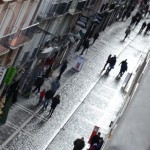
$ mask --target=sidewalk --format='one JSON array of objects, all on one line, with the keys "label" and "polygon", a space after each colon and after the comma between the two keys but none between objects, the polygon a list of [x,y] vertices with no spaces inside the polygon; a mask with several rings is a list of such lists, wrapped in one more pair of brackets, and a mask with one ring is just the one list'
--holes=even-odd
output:
[{"label": "sidewalk", "polygon": [[[33,150],[54,150],[68,150],[72,149],[74,140],[83,136],[85,137],[85,141],[87,142],[89,138],[94,126],[98,125],[104,137],[108,133],[110,122],[114,120],[120,108],[124,102],[124,93],[122,93],[121,88],[123,82],[125,78],[125,74],[120,81],[115,79],[120,68],[118,65],[121,61],[127,58],[128,60],[129,68],[128,72],[132,72],[142,54],[144,55],[147,51],[148,48],[149,36],[136,35],[141,25],[141,22],[138,26],[131,34],[130,38],[123,43],[120,41],[123,39],[125,30],[129,23],[129,21],[125,22],[118,22],[107,28],[104,32],[100,33],[100,37],[93,46],[90,47],[86,56],[86,61],[81,72],[74,74],[70,69],[73,65],[79,53],[71,53],[69,59],[69,65],[67,70],[62,77],[61,82],[61,87],[58,92],[61,96],[61,103],[55,111],[51,119],[47,120],[46,116],[49,109],[43,113],[40,112],[40,108],[34,107],[37,103],[37,98],[35,95],[29,99],[18,98],[18,102],[11,108],[6,125],[2,126],[0,129],[0,143],[3,149],[16,150]],[[109,76],[99,75],[102,69],[108,56],[110,53],[118,57],[115,69],[110,72]],[[48,88],[50,85],[50,79],[45,82],[44,87]],[[53,75],[54,79],[58,74],[58,69]]]}]

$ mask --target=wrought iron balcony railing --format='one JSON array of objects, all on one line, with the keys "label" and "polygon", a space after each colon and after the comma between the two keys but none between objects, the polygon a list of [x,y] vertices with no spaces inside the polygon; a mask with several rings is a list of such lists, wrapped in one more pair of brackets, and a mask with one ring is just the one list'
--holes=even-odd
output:
[{"label": "wrought iron balcony railing", "polygon": [[37,25],[40,23],[36,23],[36,24],[30,26],[26,28],[20,29],[17,30],[17,32],[4,36],[0,39],[0,44],[4,47],[11,49],[15,49],[21,46],[30,41],[33,37],[37,29]]}]

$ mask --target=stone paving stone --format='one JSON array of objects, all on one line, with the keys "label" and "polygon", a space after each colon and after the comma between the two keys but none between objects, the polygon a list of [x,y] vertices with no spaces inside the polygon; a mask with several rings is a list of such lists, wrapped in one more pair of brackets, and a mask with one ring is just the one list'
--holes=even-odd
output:
[{"label": "stone paving stone", "polygon": [[12,106],[12,108],[10,110],[8,117],[8,121],[17,126],[19,127],[33,114],[31,114],[20,108],[16,106]]},{"label": "stone paving stone", "polygon": [[0,135],[2,135],[4,136],[0,136],[0,145],[1,145],[12,135],[15,131],[15,129],[11,127],[6,124],[7,125],[1,125],[0,128]]}]

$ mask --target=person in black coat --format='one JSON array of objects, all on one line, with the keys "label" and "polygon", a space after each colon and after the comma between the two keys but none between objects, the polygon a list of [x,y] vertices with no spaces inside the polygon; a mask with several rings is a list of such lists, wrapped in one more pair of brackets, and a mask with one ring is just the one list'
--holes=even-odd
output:
[{"label": "person in black coat", "polygon": [[59,72],[59,76],[56,78],[60,79],[61,77],[61,76],[66,69],[67,67],[68,62],[66,61],[64,61],[61,67]]},{"label": "person in black coat", "polygon": [[85,146],[84,138],[82,137],[81,139],[79,138],[74,141],[74,146],[73,150],[82,150]]},{"label": "person in black coat", "polygon": [[49,103],[50,99],[52,99],[55,93],[51,90],[47,90],[49,91],[46,91],[45,96],[45,98],[43,106],[43,110],[45,111],[46,110]]},{"label": "person in black coat", "polygon": [[49,112],[49,117],[51,117],[56,107],[60,102],[60,95],[55,95],[57,96],[53,97],[50,111]]},{"label": "person in black coat", "polygon": [[93,45],[97,39],[98,39],[99,35],[98,31],[97,33],[95,33],[93,40]]},{"label": "person in black coat", "polygon": [[122,77],[122,76],[125,72],[125,70],[126,72],[128,68],[127,63],[127,59],[123,61],[118,65],[121,65],[120,71],[117,77],[119,78]]},{"label": "person in black coat", "polygon": [[87,39],[83,44],[83,49],[80,55],[83,55],[84,51],[89,48],[89,39]]},{"label": "person in black coat", "polygon": [[44,77],[43,76],[39,76],[36,80],[34,84],[35,86],[36,87],[32,90],[33,94],[36,90],[38,94],[40,91],[40,89],[44,82]]}]

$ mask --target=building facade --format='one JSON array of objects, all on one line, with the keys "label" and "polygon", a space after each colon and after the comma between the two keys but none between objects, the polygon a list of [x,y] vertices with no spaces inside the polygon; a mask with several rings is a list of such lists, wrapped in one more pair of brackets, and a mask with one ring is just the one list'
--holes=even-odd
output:
[{"label": "building facade", "polygon": [[40,4],[40,0],[1,0],[0,3],[0,63],[1,67],[6,68],[6,69],[14,65],[15,62],[18,55],[19,55],[20,51],[25,44],[32,40],[35,31],[38,24],[38,22],[33,22],[36,13]]}]

